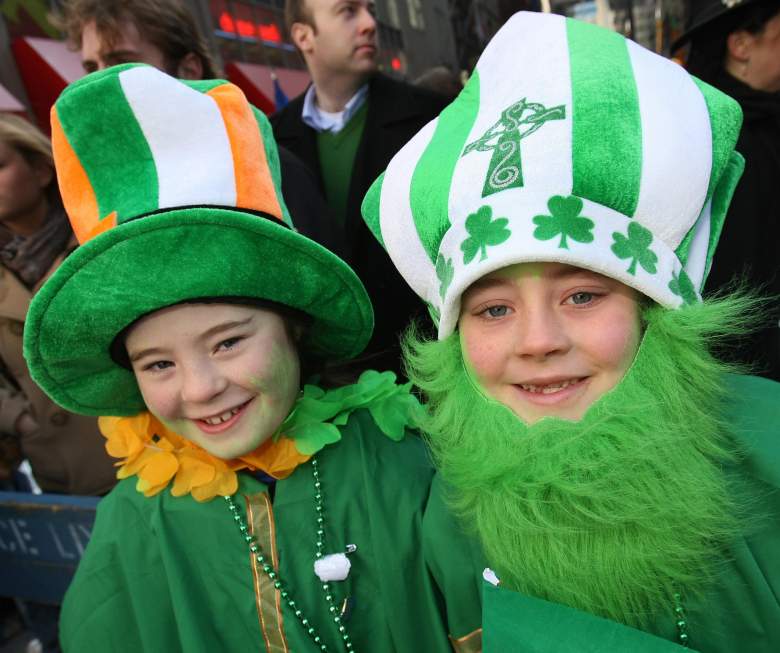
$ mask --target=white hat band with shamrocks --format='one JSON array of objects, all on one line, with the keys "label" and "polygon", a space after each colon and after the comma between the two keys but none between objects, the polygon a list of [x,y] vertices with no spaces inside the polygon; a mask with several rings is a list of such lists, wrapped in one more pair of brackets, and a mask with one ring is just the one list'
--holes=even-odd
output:
[{"label": "white hat band with shamrocks", "polygon": [[551,14],[520,13],[511,18],[488,45],[468,83],[457,99],[401,149],[367,194],[362,208],[365,220],[411,287],[428,304],[443,339],[456,327],[463,290],[487,273],[515,263],[535,261],[561,262],[594,270],[623,282],[670,309],[699,300],[731,196],[744,166],[742,158],[733,149],[741,124],[741,110],[734,100],[687,74],[682,68],[613,32],[585,23]]}]

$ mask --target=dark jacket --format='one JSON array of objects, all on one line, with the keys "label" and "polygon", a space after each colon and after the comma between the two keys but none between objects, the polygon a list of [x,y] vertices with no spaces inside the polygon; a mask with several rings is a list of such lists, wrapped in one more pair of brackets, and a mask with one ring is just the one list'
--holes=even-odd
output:
[{"label": "dark jacket", "polygon": [[[400,370],[399,335],[413,317],[424,313],[424,304],[410,289],[362,220],[360,209],[363,198],[371,184],[385,169],[395,153],[446,106],[448,100],[435,94],[378,74],[369,83],[368,110],[363,135],[355,156],[354,171],[349,193],[343,238],[344,251],[340,252],[365,284],[376,314],[374,334],[366,350],[366,356],[358,362],[361,367]],[[271,122],[277,142],[297,155],[316,173],[321,191],[323,187],[317,148],[316,132],[301,121],[304,95],[300,95],[272,117]],[[338,232],[337,222],[330,219],[330,229]]]},{"label": "dark jacket", "polygon": [[343,234],[329,228],[328,221],[322,218],[328,215],[329,210],[322,193],[318,179],[310,168],[300,158],[284,147],[278,147],[282,180],[282,194],[295,227],[300,233],[317,242],[340,256],[344,256]]},{"label": "dark jacket", "polygon": [[776,191],[780,180],[780,94],[772,94],[752,89],[723,71],[712,84],[738,101],[744,113],[744,122],[736,148],[745,158],[745,171],[735,190],[705,290],[713,291],[723,287],[737,274],[745,273],[751,287],[762,287],[764,293],[776,296],[771,303],[770,324],[755,335],[737,352],[740,360],[757,363],[756,373],[780,381],[780,248],[780,194]]}]

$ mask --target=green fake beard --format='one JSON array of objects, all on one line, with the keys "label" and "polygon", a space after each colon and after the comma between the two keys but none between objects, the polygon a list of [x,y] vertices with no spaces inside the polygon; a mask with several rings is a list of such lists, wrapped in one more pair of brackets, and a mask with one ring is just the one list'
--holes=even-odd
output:
[{"label": "green fake beard", "polygon": [[503,586],[630,625],[645,625],[657,615],[672,616],[674,591],[697,593],[706,586],[722,543],[737,530],[722,467],[735,459],[716,413],[722,399],[722,366],[706,352],[707,328],[717,310],[703,307],[671,311],[657,308],[646,311],[647,327],[636,360],[619,385],[596,402],[579,423],[548,417],[528,427],[502,404],[484,398],[465,371],[457,333],[442,342],[420,342],[410,333],[406,345],[410,379],[427,394],[429,414],[423,427],[440,472],[451,489],[451,506],[464,524],[473,529]]}]

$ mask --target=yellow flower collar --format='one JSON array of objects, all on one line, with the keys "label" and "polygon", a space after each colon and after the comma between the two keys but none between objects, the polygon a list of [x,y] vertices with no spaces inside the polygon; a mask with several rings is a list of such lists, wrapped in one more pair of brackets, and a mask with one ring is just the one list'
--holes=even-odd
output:
[{"label": "yellow flower collar", "polygon": [[168,429],[150,413],[144,412],[132,417],[99,417],[99,428],[107,440],[106,449],[111,456],[119,458],[117,478],[121,479],[134,475],[138,476],[137,489],[148,497],[156,495],[173,481],[171,492],[174,497],[190,494],[198,501],[207,501],[218,495],[232,495],[238,488],[236,472],[243,469],[254,471],[259,469],[278,479],[287,477],[299,464],[308,460],[311,456],[299,453],[291,439],[283,436],[265,442],[259,448],[244,456],[228,460],[217,458],[192,442]]},{"label": "yellow flower collar", "polygon": [[192,442],[168,429],[148,411],[131,417],[100,417],[98,421],[101,432],[107,438],[106,449],[111,457],[119,458],[117,477],[122,479],[135,475],[139,478],[135,487],[147,497],[155,496],[173,481],[171,492],[173,496],[191,495],[200,502],[235,493],[238,487],[237,472],[241,470],[260,470],[277,479],[286,478],[300,465],[325,446],[340,440],[340,428],[357,408],[367,408],[381,431],[394,440],[401,440],[419,405],[410,392],[410,384],[400,386],[395,384],[395,375],[389,372],[366,371],[356,384],[326,391],[312,385],[305,386],[301,396],[276,435],[248,454],[229,460],[217,458]]}]

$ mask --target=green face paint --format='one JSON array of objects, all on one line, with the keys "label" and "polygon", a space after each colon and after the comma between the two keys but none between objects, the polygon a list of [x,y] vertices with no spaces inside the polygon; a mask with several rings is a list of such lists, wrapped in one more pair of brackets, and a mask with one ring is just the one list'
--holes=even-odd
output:
[{"label": "green face paint", "polygon": [[491,274],[491,276],[506,279],[515,279],[519,280],[525,278],[539,279],[543,277],[545,270],[546,263],[540,262],[529,262],[525,263],[520,263],[505,267]]}]

